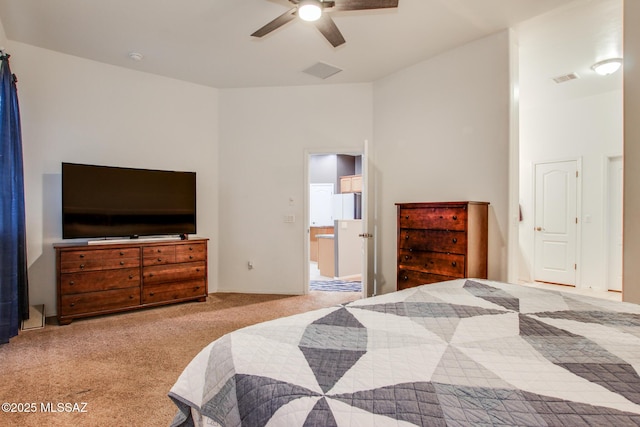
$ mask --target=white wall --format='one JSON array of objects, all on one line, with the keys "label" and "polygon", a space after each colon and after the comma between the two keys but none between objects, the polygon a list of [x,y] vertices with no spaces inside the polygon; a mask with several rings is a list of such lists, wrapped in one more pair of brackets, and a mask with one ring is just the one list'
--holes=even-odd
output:
[{"label": "white wall", "polygon": [[581,225],[581,235],[579,251],[580,281],[577,286],[604,290],[606,283],[606,241],[605,210],[606,190],[605,185],[607,171],[605,167],[607,156],[622,156],[622,91],[618,91],[532,108],[525,108],[526,101],[521,99],[520,192],[523,220],[520,224],[520,246],[522,261],[519,271],[521,280],[530,281],[534,279],[533,274],[534,218],[533,167],[535,163],[558,160],[581,159],[582,171]]},{"label": "white wall", "polygon": [[7,47],[7,40],[6,36],[2,22],[0,22],[0,47]]},{"label": "white wall", "polygon": [[374,83],[374,168],[376,183],[377,213],[376,224],[378,232],[377,247],[379,269],[377,275],[379,294],[396,290],[396,208],[394,203],[429,201],[490,201],[489,236],[489,279],[506,280],[507,274],[508,153],[509,131],[509,33],[505,31],[460,47],[401,71]]},{"label": "white wall", "polygon": [[624,247],[623,300],[629,302],[640,303],[640,284],[638,280],[640,276],[640,224],[640,185],[636,184],[640,181],[640,122],[638,118],[640,114],[640,28],[637,24],[640,20],[640,2],[634,1],[624,1],[624,80],[625,84],[624,89],[624,179],[625,183],[624,194]]},{"label": "white wall", "polygon": [[[304,245],[308,235],[304,229],[304,214],[305,150],[311,152],[342,152],[346,149],[362,150],[364,139],[372,139],[372,90],[370,84],[285,87],[230,89],[220,90],[220,170],[219,291],[294,294],[303,293],[307,282],[304,276]],[[295,223],[284,223],[283,217],[289,214],[295,215]],[[254,270],[247,269],[248,260],[253,262]]]},{"label": "white wall", "polygon": [[[623,153],[622,88],[621,72],[608,76],[598,76],[589,68],[593,63],[604,58],[621,56],[618,35],[621,30],[622,2],[615,0],[600,0],[592,2],[577,2],[569,7],[534,18],[519,26],[520,45],[520,191],[519,200],[524,218],[519,227],[519,280],[533,281],[534,245],[534,163],[579,159],[581,163],[581,196],[578,207],[579,233],[577,252],[578,273],[576,286],[604,290],[607,285],[607,242],[605,218],[606,206],[607,157],[619,156]],[[558,84],[554,83],[552,77],[575,71],[581,78]],[[606,29],[606,37],[593,31],[594,26]],[[562,61],[563,56],[577,59],[570,62]],[[567,55],[570,50],[577,55]]]},{"label": "white wall", "polygon": [[61,241],[61,161],[120,166],[195,171],[197,175],[198,197],[198,235],[211,238],[209,256],[210,290],[216,290],[217,251],[218,127],[218,90],[95,62],[19,43],[9,42],[6,47],[11,56],[12,71],[18,76],[18,93],[21,111],[24,161],[30,304],[45,304],[47,315],[53,315],[56,310],[55,254],[52,245]]}]

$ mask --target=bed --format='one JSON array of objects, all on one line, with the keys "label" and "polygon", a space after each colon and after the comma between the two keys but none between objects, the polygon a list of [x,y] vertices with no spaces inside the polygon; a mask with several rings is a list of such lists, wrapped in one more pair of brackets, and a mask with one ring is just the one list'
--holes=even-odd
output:
[{"label": "bed", "polygon": [[178,408],[172,426],[461,426],[554,426],[640,426],[640,306],[565,293],[484,280],[462,279],[412,288],[346,304],[270,321],[232,332],[211,343],[190,362],[168,394]]}]

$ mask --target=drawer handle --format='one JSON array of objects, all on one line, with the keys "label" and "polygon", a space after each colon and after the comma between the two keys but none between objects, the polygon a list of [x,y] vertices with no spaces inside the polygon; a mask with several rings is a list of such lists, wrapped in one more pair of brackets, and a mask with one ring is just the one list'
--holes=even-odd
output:
[{"label": "drawer handle", "polygon": [[189,251],[193,251],[193,247],[189,247]]},{"label": "drawer handle", "polygon": [[124,253],[122,252],[119,253],[120,256],[124,256]]},{"label": "drawer handle", "polygon": [[160,258],[157,259],[158,262],[162,262],[162,259]]},{"label": "drawer handle", "polygon": [[451,264],[451,265],[455,267],[457,264],[454,260]]},{"label": "drawer handle", "polygon": [[409,219],[409,215],[406,215],[405,218],[406,219],[408,220]]},{"label": "drawer handle", "polygon": [[129,295],[130,300],[131,299],[134,299],[134,296],[133,295]]},{"label": "drawer handle", "polygon": [[453,220],[457,220],[457,215],[455,215],[451,218],[453,218]]},{"label": "drawer handle", "polygon": [[124,261],[120,261],[120,265],[124,265],[125,264]]},{"label": "drawer handle", "polygon": [[409,235],[408,234],[405,236],[405,240],[408,240],[409,239]]},{"label": "drawer handle", "polygon": [[196,268],[196,272],[200,272],[200,269],[198,268]]},{"label": "drawer handle", "polygon": [[80,254],[80,258],[84,258],[86,256],[84,254]]},{"label": "drawer handle", "polygon": [[201,287],[199,286],[197,286],[196,285],[195,290],[197,290]]},{"label": "drawer handle", "polygon": [[71,286],[72,286],[76,283],[74,281],[70,281],[69,284]]},{"label": "drawer handle", "polygon": [[191,254],[189,257],[189,259],[193,259],[194,258]]},{"label": "drawer handle", "polygon": [[149,295],[153,297],[154,296],[154,292],[150,292],[150,294]]},{"label": "drawer handle", "polygon": [[439,216],[440,219],[444,219],[443,218],[442,214],[441,216]]},{"label": "drawer handle", "polygon": [[457,243],[457,238],[453,238],[452,241],[454,244]]},{"label": "drawer handle", "polygon": [[151,273],[150,272],[149,277],[153,277],[154,275],[155,274]]},{"label": "drawer handle", "polygon": [[84,263],[83,265],[82,263],[79,267],[81,268],[79,269],[84,269],[85,267]]},{"label": "drawer handle", "polygon": [[129,279],[133,279],[133,275],[129,275],[128,277]]},{"label": "drawer handle", "polygon": [[409,260],[411,257],[409,255],[405,255],[405,260]]},{"label": "drawer handle", "polygon": [[75,306],[75,303],[71,303],[70,306],[73,307]]},{"label": "drawer handle", "polygon": [[157,249],[157,253],[161,253],[163,251],[161,249]]},{"label": "drawer handle", "polygon": [[408,276],[404,276],[403,279],[405,281],[409,280],[408,279]]}]

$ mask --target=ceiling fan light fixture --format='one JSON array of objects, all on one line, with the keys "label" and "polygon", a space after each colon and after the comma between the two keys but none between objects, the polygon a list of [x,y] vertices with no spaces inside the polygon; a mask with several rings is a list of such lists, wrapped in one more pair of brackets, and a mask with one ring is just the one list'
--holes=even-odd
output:
[{"label": "ceiling fan light fixture", "polygon": [[622,65],[622,58],[611,58],[595,63],[591,68],[598,74],[603,76],[615,73]]},{"label": "ceiling fan light fixture", "polygon": [[317,0],[302,0],[298,5],[298,16],[303,20],[312,22],[317,20],[321,17],[322,13],[322,8],[320,2]]}]

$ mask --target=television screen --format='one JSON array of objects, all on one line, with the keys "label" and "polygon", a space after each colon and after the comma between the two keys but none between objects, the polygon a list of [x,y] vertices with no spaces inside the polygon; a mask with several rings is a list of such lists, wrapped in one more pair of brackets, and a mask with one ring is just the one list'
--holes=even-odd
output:
[{"label": "television screen", "polygon": [[192,234],[196,232],[196,172],[183,172],[115,167],[67,163],[62,163],[62,233],[64,239],[79,238],[127,237],[159,235]]}]

